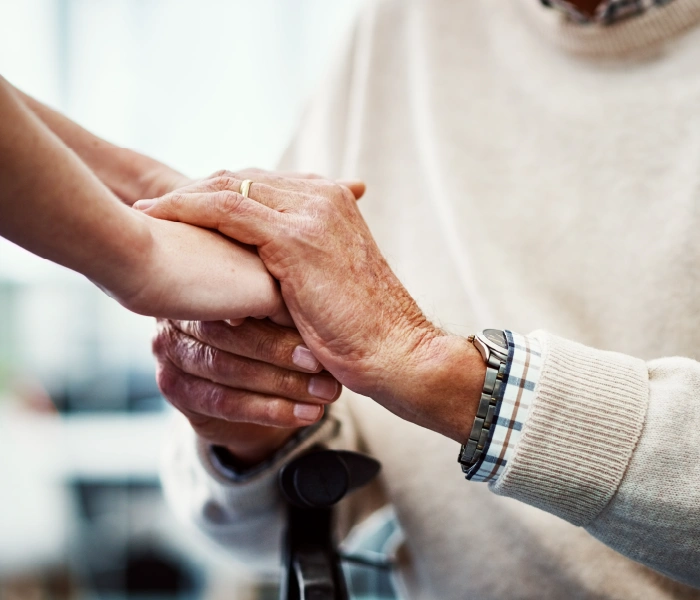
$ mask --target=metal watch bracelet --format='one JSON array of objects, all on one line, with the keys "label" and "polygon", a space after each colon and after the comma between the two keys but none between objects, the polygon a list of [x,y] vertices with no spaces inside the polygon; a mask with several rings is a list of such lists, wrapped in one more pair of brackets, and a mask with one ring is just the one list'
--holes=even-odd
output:
[{"label": "metal watch bracelet", "polygon": [[496,406],[502,394],[502,388],[508,356],[507,341],[503,331],[491,329],[487,329],[480,333],[467,338],[480,352],[486,364],[486,375],[476,416],[467,442],[461,446],[458,460],[465,474],[479,461],[483,454],[493,425]]}]

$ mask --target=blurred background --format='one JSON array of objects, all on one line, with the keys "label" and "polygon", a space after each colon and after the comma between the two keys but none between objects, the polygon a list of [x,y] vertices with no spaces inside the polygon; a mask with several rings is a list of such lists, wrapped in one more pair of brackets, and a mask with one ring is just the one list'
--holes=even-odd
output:
[{"label": "blurred background", "polygon": [[[64,598],[275,598],[271,584],[255,581],[218,551],[176,523],[161,498],[157,476],[160,446],[168,411],[155,385],[150,347],[152,320],[127,313],[80,276],[35,257],[0,238],[0,600]],[[352,22],[361,0],[0,0],[0,72],[13,84],[114,143],[142,151],[194,177],[223,168],[274,167],[294,130],[307,96],[311,94]]]}]

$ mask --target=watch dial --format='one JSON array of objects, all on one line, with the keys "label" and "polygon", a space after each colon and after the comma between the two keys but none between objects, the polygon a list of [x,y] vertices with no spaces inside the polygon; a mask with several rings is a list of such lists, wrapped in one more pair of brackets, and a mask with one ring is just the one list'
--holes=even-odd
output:
[{"label": "watch dial", "polygon": [[482,332],[482,335],[495,344],[500,347],[504,349],[508,348],[506,336],[502,330],[491,329],[487,329]]}]

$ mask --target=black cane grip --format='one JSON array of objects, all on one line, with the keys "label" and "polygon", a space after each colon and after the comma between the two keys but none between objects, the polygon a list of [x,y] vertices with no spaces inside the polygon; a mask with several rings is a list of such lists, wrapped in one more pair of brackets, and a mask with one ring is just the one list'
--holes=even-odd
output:
[{"label": "black cane grip", "polygon": [[318,450],[301,456],[281,468],[279,481],[281,491],[289,503],[299,508],[322,508],[329,507],[337,503],[349,492],[364,485],[376,476],[380,469],[380,463],[365,455],[348,451]]}]

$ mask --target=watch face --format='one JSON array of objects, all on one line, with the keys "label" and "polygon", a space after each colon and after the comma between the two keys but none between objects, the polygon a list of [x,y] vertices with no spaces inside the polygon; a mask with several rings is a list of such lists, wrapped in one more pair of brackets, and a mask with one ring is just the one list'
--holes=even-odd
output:
[{"label": "watch face", "polygon": [[491,329],[487,329],[482,332],[482,335],[497,346],[504,349],[508,348],[506,336],[502,330]]}]

